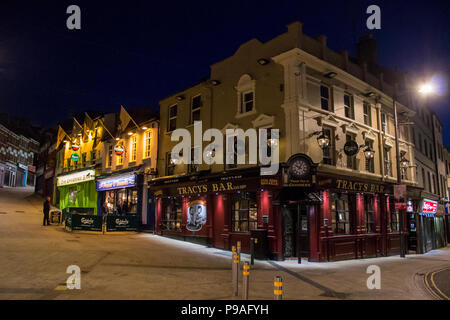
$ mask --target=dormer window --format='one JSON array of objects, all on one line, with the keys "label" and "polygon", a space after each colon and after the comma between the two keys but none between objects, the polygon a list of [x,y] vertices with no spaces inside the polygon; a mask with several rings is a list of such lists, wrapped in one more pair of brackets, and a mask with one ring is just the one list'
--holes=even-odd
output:
[{"label": "dormer window", "polygon": [[253,110],[254,106],[254,93],[253,91],[249,91],[242,94],[242,97],[241,102],[242,100],[241,109],[241,113],[251,112]]},{"label": "dormer window", "polygon": [[236,117],[240,117],[250,115],[256,113],[255,94],[255,80],[252,79],[250,75],[244,74],[239,80],[237,85],[235,88],[237,92],[237,112]]}]

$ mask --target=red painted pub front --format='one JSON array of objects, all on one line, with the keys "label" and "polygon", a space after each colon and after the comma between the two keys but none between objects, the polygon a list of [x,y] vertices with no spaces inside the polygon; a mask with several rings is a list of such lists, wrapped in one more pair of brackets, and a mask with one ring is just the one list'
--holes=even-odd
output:
[{"label": "red painted pub front", "polygon": [[[354,177],[338,176],[315,172],[312,166],[309,178],[303,178],[301,172],[297,178],[292,180],[291,169],[302,165],[293,165],[290,160],[275,176],[261,176],[259,168],[236,169],[215,174],[199,172],[194,174],[175,177],[165,177],[154,179],[150,187],[156,198],[156,233],[164,236],[203,244],[217,248],[228,250],[240,240],[242,247],[242,252],[249,253],[250,247],[250,238],[257,238],[261,244],[266,244],[264,250],[266,258],[277,260],[306,258],[310,261],[331,261],[393,255],[400,252],[399,216],[394,207],[392,184],[367,181]],[[408,230],[404,229],[404,239]]]}]

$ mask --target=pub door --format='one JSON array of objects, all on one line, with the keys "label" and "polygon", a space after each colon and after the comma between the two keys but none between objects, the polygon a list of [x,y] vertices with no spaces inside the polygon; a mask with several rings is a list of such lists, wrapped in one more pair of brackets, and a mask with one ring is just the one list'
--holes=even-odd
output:
[{"label": "pub door", "polygon": [[309,259],[310,255],[309,228],[309,206],[297,203],[290,205],[286,205],[283,209],[283,255],[285,259],[293,258],[297,258],[300,264],[302,256]]}]

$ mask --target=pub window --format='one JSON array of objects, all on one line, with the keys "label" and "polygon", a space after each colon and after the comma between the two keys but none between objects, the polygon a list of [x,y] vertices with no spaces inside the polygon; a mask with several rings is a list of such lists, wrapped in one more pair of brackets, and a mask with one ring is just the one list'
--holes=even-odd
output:
[{"label": "pub window", "polygon": [[130,141],[130,162],[135,162],[137,157],[137,135],[135,134],[131,136]]},{"label": "pub window", "polygon": [[82,165],[85,166],[86,166],[87,162],[87,155],[86,153],[82,153]]},{"label": "pub window", "polygon": [[254,103],[254,92],[252,91],[242,92],[241,102],[242,100],[241,107],[241,113],[245,113],[253,111]]},{"label": "pub window", "polygon": [[345,115],[347,118],[354,119],[354,103],[353,96],[349,94],[344,94],[344,101]]},{"label": "pub window", "polygon": [[375,219],[374,202],[375,200],[373,195],[366,195],[368,194],[364,195],[365,214],[366,228],[366,232],[369,233],[375,233],[376,231],[376,223]]},{"label": "pub window", "polygon": [[227,137],[227,139],[233,139],[234,147],[233,154],[229,156],[227,154],[227,150],[226,145],[224,149],[224,150],[226,162],[225,163],[225,169],[229,169],[236,168],[237,166],[237,136],[229,136],[231,137]]},{"label": "pub window", "polygon": [[382,112],[381,115],[382,132],[386,134],[388,134],[388,132],[387,117],[386,113]]},{"label": "pub window", "polygon": [[257,229],[257,208],[256,193],[245,192],[247,193],[234,194],[232,197],[232,212],[231,216],[232,220],[231,223],[233,232],[248,232]]},{"label": "pub window", "polygon": [[151,146],[152,132],[153,131],[149,130],[145,132],[144,139],[144,158],[150,158],[151,154]]},{"label": "pub window", "polygon": [[120,155],[116,155],[116,165],[118,166],[123,165],[123,153]]},{"label": "pub window", "polygon": [[397,210],[395,208],[395,201],[394,197],[389,197],[389,201],[390,221],[390,232],[397,232],[400,230],[399,227],[399,214]]},{"label": "pub window", "polygon": [[162,221],[163,229],[169,231],[174,231],[181,232],[182,216],[182,202],[180,198],[173,198],[171,199],[165,199],[165,210]]},{"label": "pub window", "polygon": [[201,95],[198,95],[192,98],[191,107],[191,123],[194,123],[194,121],[199,121],[200,119],[201,101]]},{"label": "pub window", "polygon": [[[347,155],[347,168],[355,170],[357,169],[356,166],[356,156],[351,156]],[[346,141],[355,141],[356,139],[355,135],[350,134],[346,134]]]},{"label": "pub window", "polygon": [[371,113],[371,107],[369,103],[364,103],[363,105],[364,123],[365,124],[369,126],[373,125],[372,124]]},{"label": "pub window", "polygon": [[166,155],[166,174],[167,176],[174,175],[175,169],[175,163],[172,161],[171,152],[168,152]]},{"label": "pub window", "polygon": [[177,106],[176,104],[169,107],[169,111],[168,126],[167,131],[170,132],[176,129],[177,111]]},{"label": "pub window", "polygon": [[112,165],[113,150],[113,146],[111,145],[109,145],[108,151],[107,166],[107,167],[111,167]]},{"label": "pub window", "polygon": [[323,130],[323,134],[329,138],[329,145],[325,148],[323,148],[323,163],[326,164],[331,165],[335,165],[335,143],[334,139],[335,137],[334,133],[334,129],[330,127],[325,127],[324,125]]},{"label": "pub window", "polygon": [[[369,172],[374,173],[374,158],[369,158],[368,160],[366,157],[365,162],[365,170]],[[367,146],[373,149],[373,141],[369,139],[366,139],[365,144]]]},{"label": "pub window", "polygon": [[333,234],[351,234],[352,230],[351,229],[351,220],[349,206],[349,199],[348,194],[340,193],[331,193],[331,208],[332,224]]},{"label": "pub window", "polygon": [[191,157],[190,162],[188,165],[188,173],[194,173],[198,171],[198,164],[195,163],[195,157],[197,154],[197,159],[200,159],[201,155],[200,154],[200,150],[198,147],[195,147],[191,148]]},{"label": "pub window", "polygon": [[392,169],[391,154],[391,148],[389,147],[384,147],[384,159],[385,171],[385,175],[388,176],[392,177],[393,175]]},{"label": "pub window", "polygon": [[331,91],[329,87],[324,85],[322,85],[320,86],[321,104],[321,108],[324,110],[332,111],[331,99],[330,98],[331,96],[330,91]]}]

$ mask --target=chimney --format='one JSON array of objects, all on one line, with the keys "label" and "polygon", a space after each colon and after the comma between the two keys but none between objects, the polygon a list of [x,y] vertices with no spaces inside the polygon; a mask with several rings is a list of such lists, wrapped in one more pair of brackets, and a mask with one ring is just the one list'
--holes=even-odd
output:
[{"label": "chimney", "polygon": [[378,74],[378,63],[377,54],[376,41],[370,33],[368,35],[361,37],[357,45],[357,53],[358,63],[361,65],[365,63],[367,64],[369,72],[374,74]]}]

